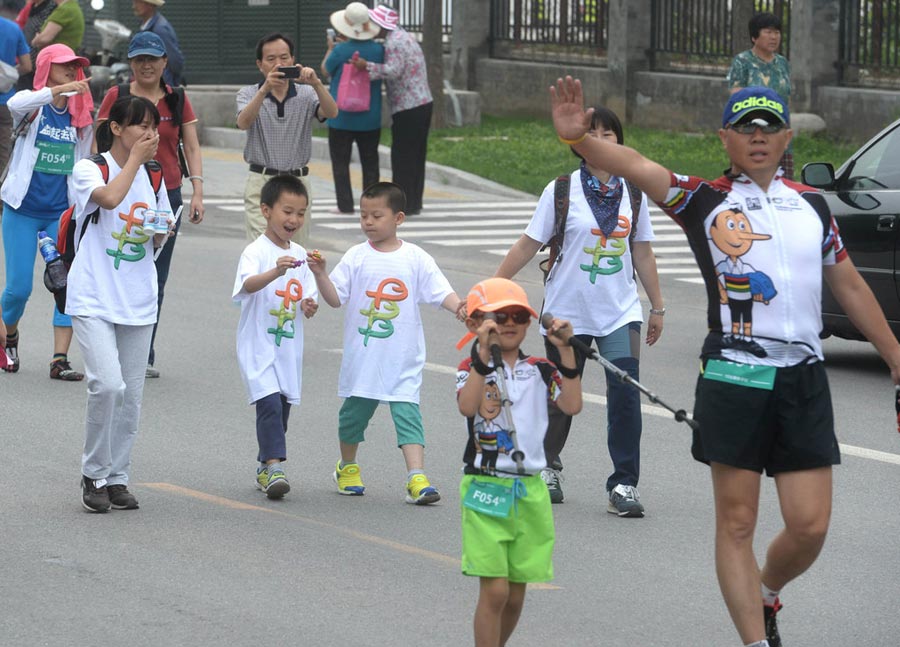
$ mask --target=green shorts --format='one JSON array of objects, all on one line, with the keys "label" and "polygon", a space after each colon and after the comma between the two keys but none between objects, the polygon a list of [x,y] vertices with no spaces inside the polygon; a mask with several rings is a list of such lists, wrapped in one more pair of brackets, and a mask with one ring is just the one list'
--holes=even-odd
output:
[{"label": "green shorts", "polygon": [[[517,499],[508,516],[503,518],[483,514],[461,504],[462,516],[462,574],[473,576],[505,578],[514,583],[545,582],[553,579],[552,555],[555,538],[554,522],[547,486],[538,474],[521,478],[527,494]],[[514,479],[479,475],[464,475],[460,485],[460,500],[463,500],[473,480],[500,483],[508,487],[512,486]]]},{"label": "green shorts", "polygon": [[[365,431],[380,402],[376,399],[352,396],[345,399],[339,413],[339,439],[343,442],[350,444],[358,444],[365,440]],[[395,427],[398,447],[408,444],[425,445],[424,438],[424,429],[421,415],[418,404],[409,402],[388,402]]]}]

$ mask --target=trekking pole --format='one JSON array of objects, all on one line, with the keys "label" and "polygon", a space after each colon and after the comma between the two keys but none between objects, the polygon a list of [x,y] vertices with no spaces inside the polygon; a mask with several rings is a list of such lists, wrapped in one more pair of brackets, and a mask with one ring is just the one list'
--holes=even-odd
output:
[{"label": "trekking pole", "polygon": [[[608,371],[617,377],[623,382],[632,386],[645,395],[653,403],[658,404],[673,413],[676,421],[685,423],[693,430],[699,430],[699,422],[689,417],[684,409],[675,409],[666,403],[640,383],[632,378],[629,374],[598,354],[588,345],[572,334],[565,342],[570,346],[577,349],[587,357],[596,361]],[[549,330],[555,317],[546,311],[541,318],[541,323],[544,328]]]},{"label": "trekking pole", "polygon": [[[511,401],[509,400],[504,367],[500,345],[496,340],[491,340],[489,348],[497,378],[497,384],[500,394],[502,407],[505,413],[508,426],[507,433],[514,448],[509,457],[515,462],[518,474],[525,474],[524,459],[524,453],[519,449],[513,417],[511,411]],[[493,312],[489,312],[484,315],[485,319],[495,319]]]}]

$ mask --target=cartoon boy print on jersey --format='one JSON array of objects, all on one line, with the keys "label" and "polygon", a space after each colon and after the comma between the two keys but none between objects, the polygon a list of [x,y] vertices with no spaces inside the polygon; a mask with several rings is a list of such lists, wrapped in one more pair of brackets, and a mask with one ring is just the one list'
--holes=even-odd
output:
[{"label": "cartoon boy print on jersey", "polygon": [[[112,238],[119,242],[116,248],[106,250],[107,254],[113,257],[115,269],[119,269],[121,261],[132,262],[140,261],[146,254],[146,242],[150,239],[150,235],[143,233],[144,212],[150,208],[145,202],[135,202],[128,213],[119,212],[119,217],[125,223],[121,231],[111,233]],[[131,231],[134,225],[138,226],[137,231]],[[128,250],[124,250],[127,244]]]},{"label": "cartoon boy print on jersey", "polygon": [[595,284],[598,275],[611,275],[623,270],[622,257],[626,250],[631,229],[631,223],[627,217],[619,215],[616,228],[612,231],[608,237],[598,228],[591,228],[591,234],[598,236],[596,244],[592,247],[586,247],[582,250],[592,258],[590,264],[581,264],[579,268],[588,273],[590,283]]},{"label": "cartoon boy print on jersey", "polygon": [[267,333],[274,335],[276,346],[280,346],[282,338],[294,338],[297,304],[303,299],[303,290],[301,282],[295,278],[290,278],[282,290],[275,289],[275,295],[281,298],[278,307],[268,312],[275,317],[278,325],[267,329]]},{"label": "cartoon boy print on jersey", "polygon": [[768,305],[777,293],[769,276],[743,261],[741,257],[748,253],[755,241],[770,240],[772,235],[754,232],[749,220],[739,207],[734,206],[717,214],[710,225],[710,237],[715,247],[727,257],[716,264],[720,303],[728,306],[731,313],[731,334],[723,340],[726,346],[764,357],[767,353],[760,345],[752,341],[752,309],[755,301]]},{"label": "cartoon boy print on jersey", "polygon": [[408,289],[402,280],[394,278],[385,278],[378,286],[376,290],[366,290],[365,295],[373,299],[369,307],[359,311],[367,319],[365,328],[359,327],[358,331],[364,338],[363,345],[367,346],[370,338],[384,339],[390,337],[394,332],[393,320],[400,314],[400,302],[408,298]]},{"label": "cartoon boy print on jersey", "polygon": [[501,422],[502,414],[502,397],[497,382],[492,379],[486,382],[482,401],[474,426],[476,451],[482,453],[481,466],[482,472],[491,473],[495,472],[498,455],[502,452],[507,454],[513,450],[513,445],[507,430]]}]

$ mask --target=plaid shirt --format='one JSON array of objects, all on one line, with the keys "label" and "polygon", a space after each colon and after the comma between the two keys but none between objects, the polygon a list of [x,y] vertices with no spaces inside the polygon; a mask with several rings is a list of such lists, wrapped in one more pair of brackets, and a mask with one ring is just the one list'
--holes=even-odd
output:
[{"label": "plaid shirt", "polygon": [[433,101],[428,84],[427,71],[424,55],[418,42],[410,33],[398,27],[389,33],[385,41],[384,63],[380,64],[368,62],[367,68],[372,80],[383,79],[387,80],[387,96],[392,114],[417,107]]},{"label": "plaid shirt", "polygon": [[[266,96],[255,121],[247,131],[247,138],[244,150],[244,160],[248,163],[284,171],[302,168],[308,164],[311,154],[312,120],[319,119],[317,112],[319,105],[318,97],[311,86],[292,83],[283,103],[279,103],[271,93]],[[247,106],[264,82],[240,88],[237,95],[237,115]]]}]

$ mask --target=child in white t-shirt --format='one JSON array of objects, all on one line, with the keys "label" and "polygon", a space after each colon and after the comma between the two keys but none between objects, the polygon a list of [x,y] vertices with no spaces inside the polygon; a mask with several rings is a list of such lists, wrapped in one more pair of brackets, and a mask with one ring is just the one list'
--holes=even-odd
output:
[{"label": "child in white t-shirt", "polygon": [[[146,364],[153,327],[157,317],[157,281],[153,252],[164,243],[168,233],[143,230],[147,214],[168,216],[170,233],[174,225],[164,181],[154,193],[149,165],[158,147],[159,112],[150,101],[133,95],[114,102],[108,120],[97,128],[97,141],[102,157],[78,160],[72,174],[76,254],[68,274],[65,310],[71,317],[74,333],[83,355],[88,386],[84,447],[82,461],[82,506],[90,512],[138,508],[138,501],[128,488],[132,449],[138,431]],[[108,179],[104,181],[100,164],[108,167]]]},{"label": "child in white t-shirt", "polygon": [[233,290],[233,299],[242,306],[237,335],[237,358],[250,403],[255,405],[257,438],[259,447],[256,486],[270,498],[281,498],[291,489],[281,463],[286,460],[286,433],[291,404],[300,404],[303,346],[302,320],[297,315],[301,313],[307,318],[313,317],[318,307],[316,286],[306,261],[307,251],[290,239],[303,225],[308,204],[308,194],[302,182],[294,176],[282,175],[271,178],[261,189],[261,210],[266,222],[265,233],[246,247],[241,256]]},{"label": "child in white t-shirt", "polygon": [[343,353],[338,394],[345,399],[339,414],[339,435],[341,455],[333,475],[339,492],[346,495],[362,495],[365,491],[356,459],[359,443],[364,440],[364,432],[380,401],[389,403],[398,441],[407,467],[406,502],[422,505],[438,502],[440,495],[424,474],[424,431],[419,406],[419,394],[425,360],[425,339],[418,305],[424,303],[449,310],[464,320],[465,304],[453,290],[431,256],[417,246],[397,238],[397,228],[404,221],[405,195],[394,183],[380,182],[365,188],[360,201],[360,223],[368,241],[349,249],[330,275],[326,274],[326,260],[320,255],[307,257],[323,300],[334,308],[347,305],[344,327]]}]

